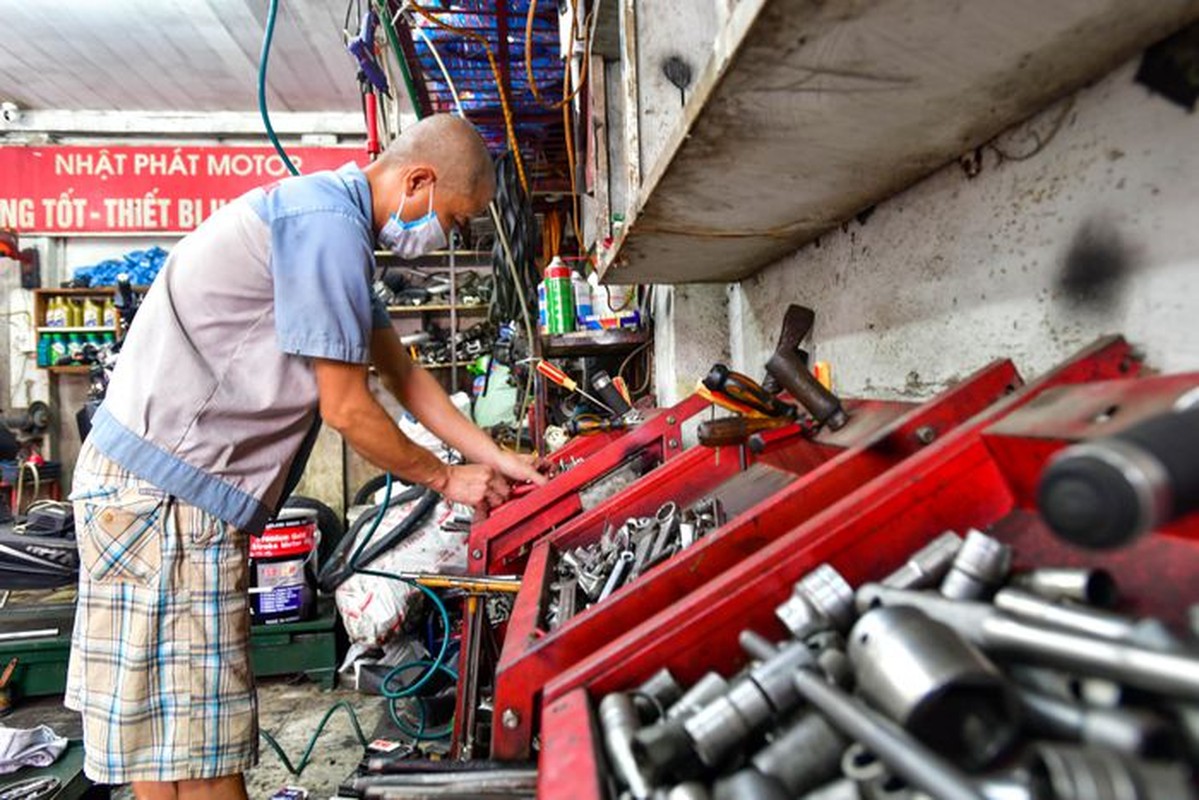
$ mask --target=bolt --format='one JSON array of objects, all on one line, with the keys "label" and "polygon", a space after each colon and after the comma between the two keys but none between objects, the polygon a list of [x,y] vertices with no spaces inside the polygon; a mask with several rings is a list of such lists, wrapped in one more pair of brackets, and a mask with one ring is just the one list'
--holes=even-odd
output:
[{"label": "bolt", "polygon": [[918,428],[915,432],[916,439],[922,444],[927,445],[932,443],[936,437],[936,431],[930,426],[925,425]]},{"label": "bolt", "polygon": [[677,449],[679,445],[677,440],[672,438],[668,440],[668,447],[672,449]]},{"label": "bolt", "polygon": [[675,424],[676,420],[676,418],[672,415],[671,415],[666,418],[667,423],[671,425]]},{"label": "bolt", "polygon": [[511,708],[506,708],[501,715],[501,721],[504,728],[510,730],[516,730],[520,725],[520,716],[518,712]]},{"label": "bolt", "polygon": [[470,553],[474,559],[478,559],[482,558],[482,551],[479,549],[475,549]]}]

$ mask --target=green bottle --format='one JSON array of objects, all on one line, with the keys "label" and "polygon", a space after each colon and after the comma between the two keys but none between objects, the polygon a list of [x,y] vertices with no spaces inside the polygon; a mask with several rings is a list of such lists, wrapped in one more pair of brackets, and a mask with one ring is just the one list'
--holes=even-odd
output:
[{"label": "green bottle", "polygon": [[51,341],[49,353],[49,362],[50,366],[58,366],[62,360],[66,359],[68,352],[67,344],[63,334],[51,334]]}]

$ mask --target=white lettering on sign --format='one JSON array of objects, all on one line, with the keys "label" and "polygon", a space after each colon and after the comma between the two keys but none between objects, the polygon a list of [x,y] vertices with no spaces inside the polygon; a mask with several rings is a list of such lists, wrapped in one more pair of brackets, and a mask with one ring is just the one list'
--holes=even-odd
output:
[{"label": "white lettering on sign", "polygon": [[106,224],[109,228],[130,230],[145,229],[151,230],[169,228],[171,224],[170,217],[170,199],[158,198],[156,190],[139,198],[104,198]]},{"label": "white lettering on sign", "polygon": [[105,180],[110,177],[123,175],[128,154],[123,152],[110,153],[106,148],[95,152],[75,152],[55,154],[55,175],[95,177]]},{"label": "white lettering on sign", "polygon": [[73,190],[61,193],[58,198],[44,198],[42,201],[45,225],[49,227],[54,226],[60,229],[70,229],[84,225],[86,221],[86,213],[87,199],[73,197]]},{"label": "white lettering on sign", "polygon": [[[291,175],[286,166],[277,154],[221,153],[223,154],[209,154],[207,160],[207,174],[214,177],[238,177],[263,176],[280,178]],[[297,168],[301,169],[301,159],[291,159]]]},{"label": "white lettering on sign", "polygon": [[0,228],[30,229],[36,227],[36,210],[34,201],[30,198],[0,198]]}]

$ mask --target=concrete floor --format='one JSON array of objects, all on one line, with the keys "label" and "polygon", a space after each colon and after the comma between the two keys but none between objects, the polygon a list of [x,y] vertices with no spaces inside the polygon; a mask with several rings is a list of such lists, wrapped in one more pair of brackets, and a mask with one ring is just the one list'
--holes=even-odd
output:
[{"label": "concrete floor", "polygon": [[[258,685],[260,728],[274,736],[293,763],[298,763],[322,716],[336,701],[347,700],[355,710],[364,734],[370,739],[386,711],[381,698],[346,690],[323,691],[317,684],[307,681],[295,682],[284,679],[264,679]],[[363,752],[345,711],[337,711],[330,720],[314,751],[314,757],[299,779],[291,776],[278,757],[263,740],[261,746],[259,766],[247,773],[247,791],[251,800],[265,800],[284,785],[298,785],[308,790],[312,800],[326,800],[336,795],[337,788],[358,763]],[[132,792],[126,787],[112,793],[114,800],[132,800]]]}]

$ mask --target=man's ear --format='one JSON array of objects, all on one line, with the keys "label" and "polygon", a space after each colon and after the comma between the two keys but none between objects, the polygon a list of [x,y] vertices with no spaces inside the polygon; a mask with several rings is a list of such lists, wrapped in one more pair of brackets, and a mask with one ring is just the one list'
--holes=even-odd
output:
[{"label": "man's ear", "polygon": [[425,166],[418,166],[411,169],[405,179],[405,189],[408,195],[412,195],[434,183],[436,179],[435,171],[431,167]]}]

